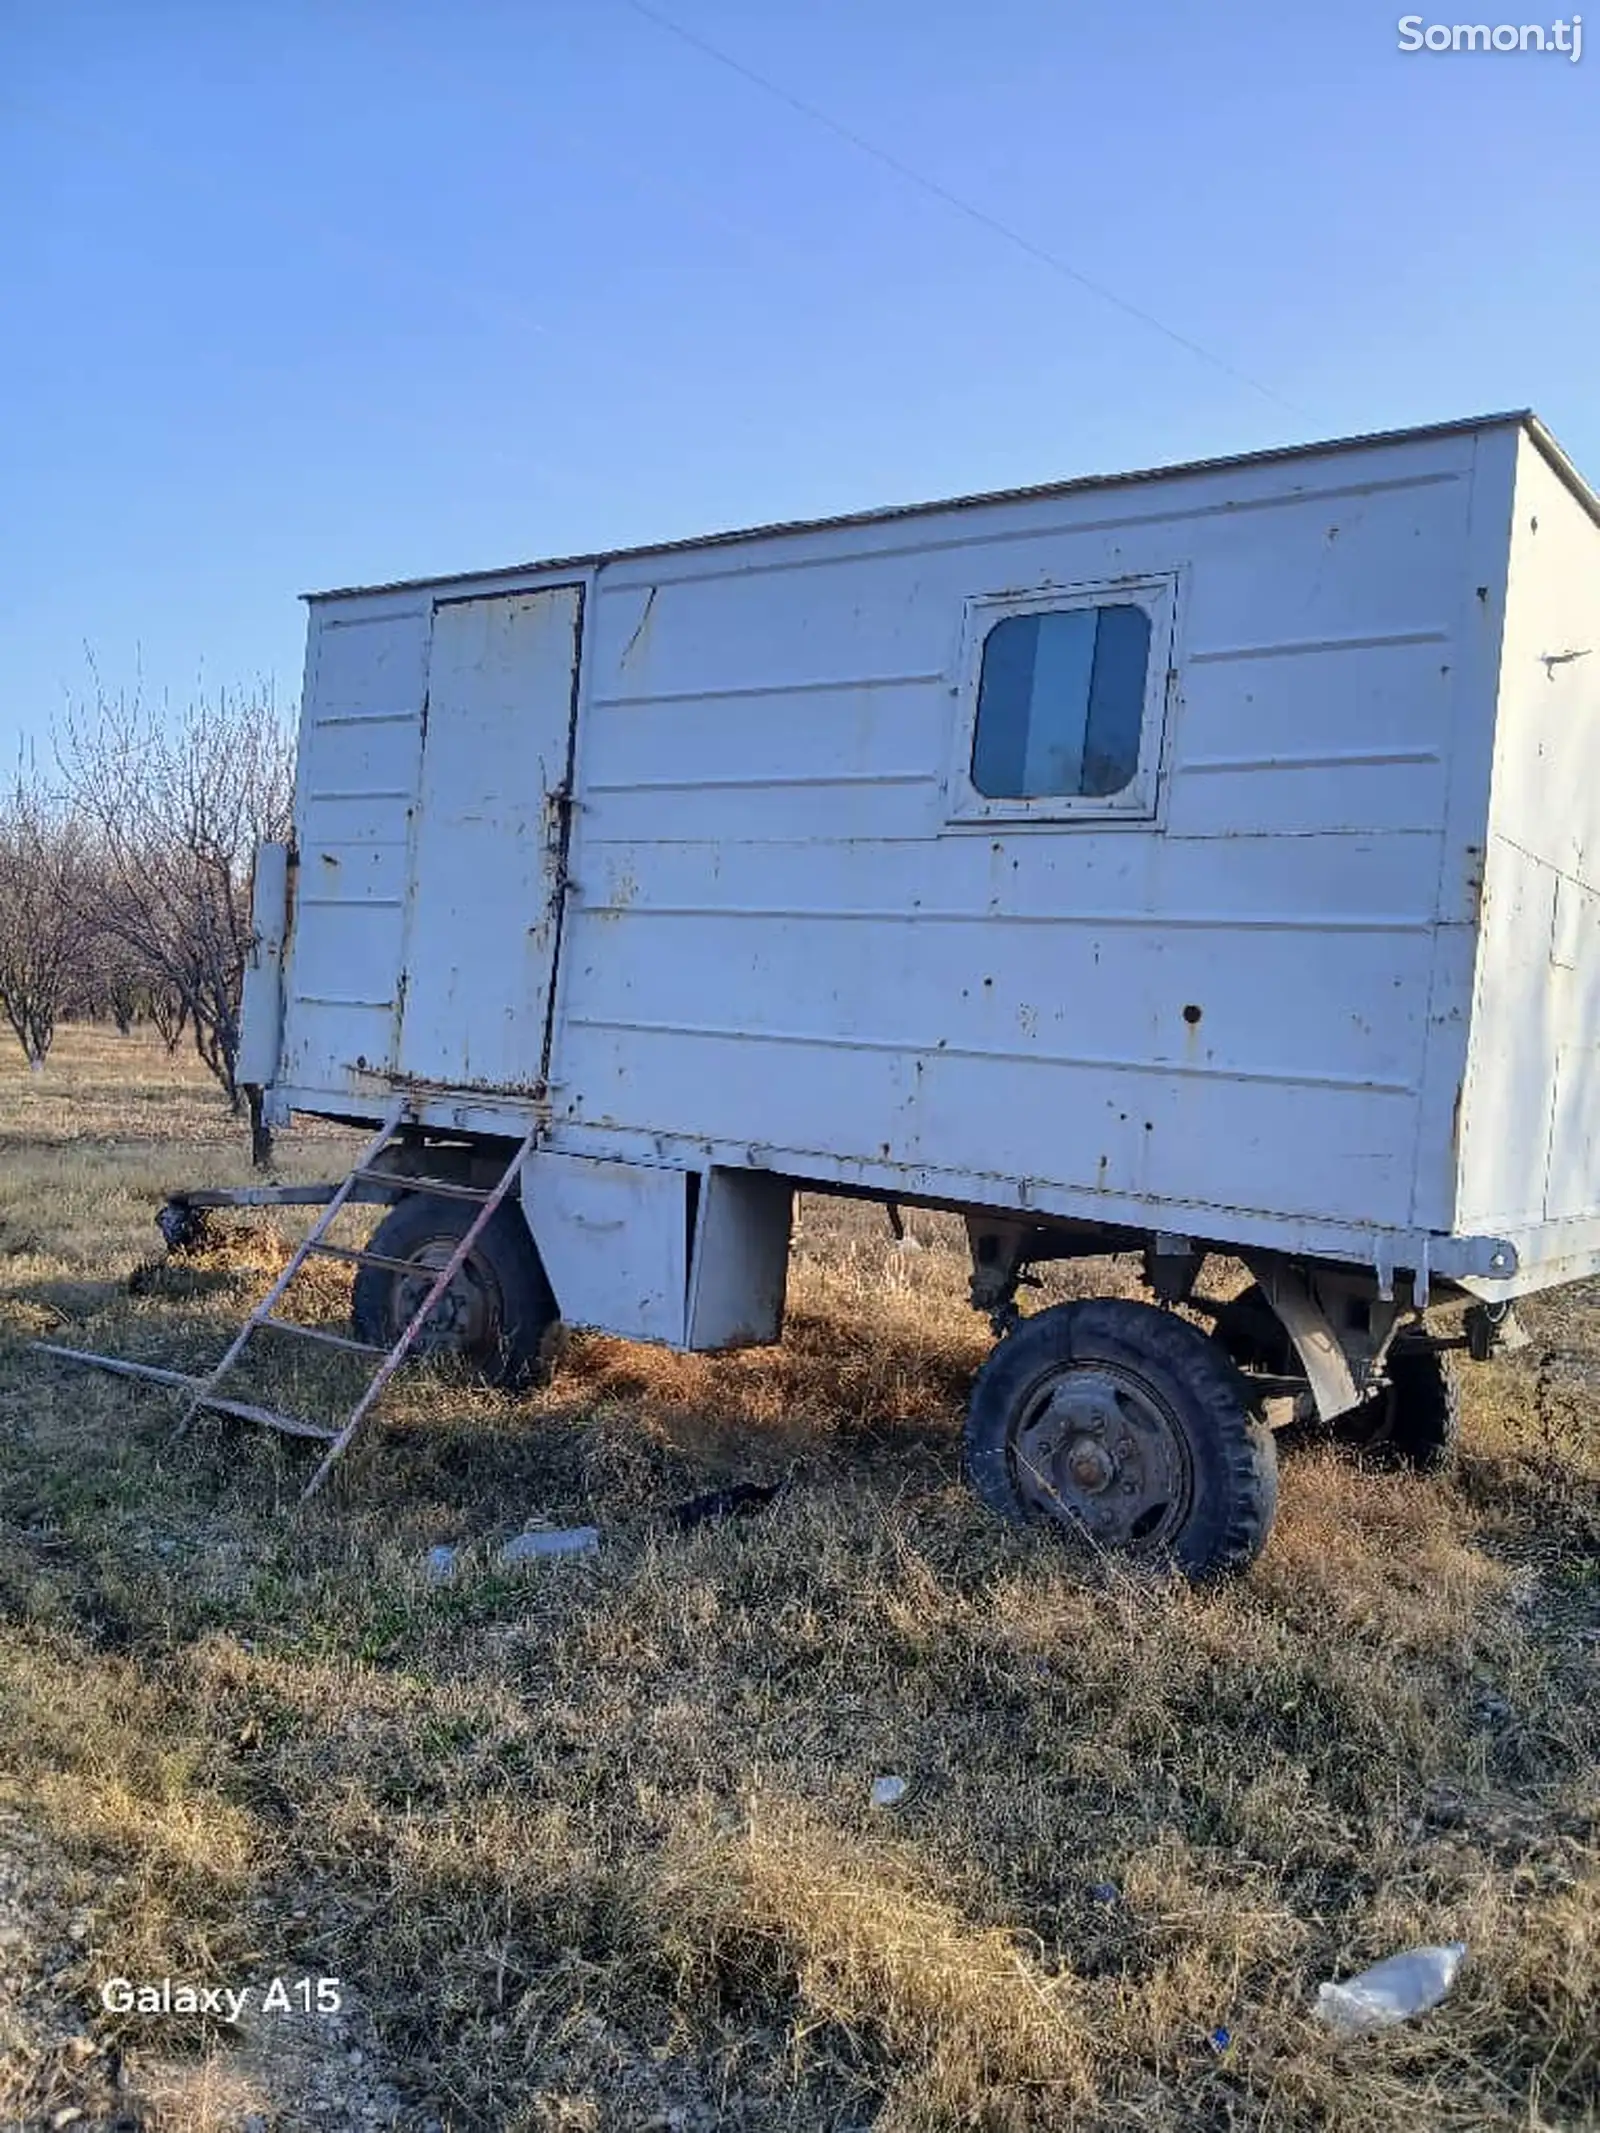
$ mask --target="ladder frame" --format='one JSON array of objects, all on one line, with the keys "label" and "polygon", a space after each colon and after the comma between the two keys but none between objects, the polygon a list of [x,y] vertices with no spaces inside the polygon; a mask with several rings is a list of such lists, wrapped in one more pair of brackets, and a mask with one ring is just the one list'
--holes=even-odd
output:
[{"label": "ladder frame", "polygon": [[[400,1097],[388,1108],[383,1120],[263,1298],[253,1308],[220,1360],[203,1376],[42,1342],[31,1344],[40,1353],[189,1391],[190,1397],[173,1433],[181,1437],[203,1411],[222,1413],[325,1444],[326,1451],[302,1493],[303,1501],[318,1493],[418,1339],[433,1312],[521,1174],[542,1130],[538,1122],[530,1125],[492,1187],[470,1187],[457,1182],[374,1170],[378,1157],[393,1143],[410,1110],[409,1099]],[[477,1212],[397,1337],[388,1349],[277,1316],[276,1308],[308,1261],[318,1255],[359,1266],[370,1265],[414,1275],[422,1271],[413,1262],[326,1241],[329,1228],[354,1195],[366,1200],[368,1187],[379,1183],[409,1192],[477,1202]],[[222,1395],[220,1388],[236,1367],[253,1336],[265,1328],[333,1348],[380,1358],[364,1392],[339,1426],[331,1427]]]}]

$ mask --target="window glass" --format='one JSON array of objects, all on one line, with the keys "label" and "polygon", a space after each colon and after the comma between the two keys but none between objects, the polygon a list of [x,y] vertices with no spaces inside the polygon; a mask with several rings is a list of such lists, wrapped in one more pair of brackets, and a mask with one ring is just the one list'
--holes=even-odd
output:
[{"label": "window glass", "polygon": [[984,643],[972,758],[972,784],[985,798],[1112,797],[1132,783],[1138,768],[1151,633],[1148,613],[1136,604],[1118,604],[1011,616],[994,625]]}]

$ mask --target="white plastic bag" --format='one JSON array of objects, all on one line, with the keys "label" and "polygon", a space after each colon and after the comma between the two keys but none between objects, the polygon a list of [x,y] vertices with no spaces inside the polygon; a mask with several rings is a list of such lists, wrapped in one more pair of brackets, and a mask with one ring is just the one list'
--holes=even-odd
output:
[{"label": "white plastic bag", "polygon": [[1464,1942],[1414,1949],[1390,1958],[1346,1981],[1322,1983],[1317,1993],[1316,2014],[1340,2036],[1353,2036],[1401,2022],[1438,2004],[1446,1996],[1467,1952]]}]

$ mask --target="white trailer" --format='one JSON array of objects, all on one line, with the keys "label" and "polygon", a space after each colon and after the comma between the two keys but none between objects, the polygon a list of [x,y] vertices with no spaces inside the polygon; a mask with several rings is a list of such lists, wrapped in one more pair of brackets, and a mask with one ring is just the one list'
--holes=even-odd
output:
[{"label": "white trailer", "polygon": [[[1600,504],[1532,416],[1510,416],[311,599],[293,845],[262,853],[241,1068],[275,1123],[295,1112],[376,1123],[401,1099],[393,1206],[355,1283],[357,1332],[387,1344],[422,1293],[403,1265],[441,1267],[471,1205],[405,1184],[496,1175],[529,1131],[533,1150],[431,1322],[504,1374],[526,1371],[552,1319],[699,1350],[779,1337],[796,1188],[961,1211],[973,1240],[974,1296],[1002,1336],[973,1393],[968,1466],[995,1509],[1084,1527],[1106,1544],[1165,1549],[1196,1574],[1245,1562],[1265,1539],[1275,1488],[1270,1422],[1296,1408],[1424,1462],[1447,1450],[1454,1405],[1425,1304],[1466,1292],[1474,1353],[1504,1336],[1511,1298],[1600,1269]],[[1019,1317],[1014,1291],[1031,1262],[1140,1248],[1155,1302],[1071,1303]],[[1209,1253],[1246,1260],[1258,1286],[1204,1331],[1185,1315]]]}]

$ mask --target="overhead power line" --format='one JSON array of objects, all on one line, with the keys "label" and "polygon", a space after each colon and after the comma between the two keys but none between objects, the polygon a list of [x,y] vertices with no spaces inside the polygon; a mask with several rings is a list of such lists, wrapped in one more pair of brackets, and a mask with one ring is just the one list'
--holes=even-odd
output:
[{"label": "overhead power line", "polygon": [[823,128],[957,213],[1003,239],[1015,249],[1167,339],[1215,369],[1297,416],[1306,417],[1308,412],[1259,379],[1074,266],[1058,255],[789,89],[642,0],[622,0],[630,10]]}]

